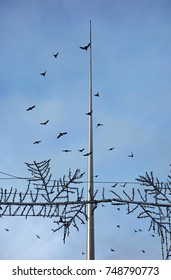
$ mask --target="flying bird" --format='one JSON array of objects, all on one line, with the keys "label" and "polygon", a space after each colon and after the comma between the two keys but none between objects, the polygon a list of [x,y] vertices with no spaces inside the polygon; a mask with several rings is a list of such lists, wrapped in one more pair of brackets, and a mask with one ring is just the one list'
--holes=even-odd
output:
[{"label": "flying bird", "polygon": [[112,248],[110,248],[111,252],[115,252],[116,251]]},{"label": "flying bird", "polygon": [[90,46],[90,42],[88,45],[84,46],[80,46],[80,49],[84,50],[88,51],[87,50]]},{"label": "flying bird", "polygon": [[36,234],[36,236],[39,240],[40,238],[40,236]]},{"label": "flying bird", "polygon": [[63,136],[67,134],[69,132],[60,132],[58,136],[57,135],[57,139],[58,139]]},{"label": "flying bird", "polygon": [[85,148],[80,149],[77,151],[82,152],[83,152]]},{"label": "flying bird", "polygon": [[4,230],[7,232],[10,230],[7,228]]},{"label": "flying bird", "polygon": [[120,225],[117,225],[118,228],[120,228]]},{"label": "flying bird", "polygon": [[34,109],[35,107],[35,105],[32,106],[26,109],[26,111],[30,111]]},{"label": "flying bird", "polygon": [[45,76],[47,72],[47,71],[43,72],[39,74],[43,76],[45,77]]},{"label": "flying bird", "polygon": [[96,126],[96,127],[103,126],[103,124],[102,123],[98,123]]},{"label": "flying bird", "polygon": [[85,255],[85,252],[82,251],[82,255]]},{"label": "flying bird", "polygon": [[66,152],[71,152],[71,150],[65,149],[61,151],[68,153]]},{"label": "flying bird", "polygon": [[143,253],[145,253],[145,250],[142,250]]},{"label": "flying bird", "polygon": [[41,143],[41,140],[36,140],[38,141],[33,142],[33,144],[37,144]]},{"label": "flying bird", "polygon": [[99,97],[100,96],[98,91],[95,95],[94,93],[94,96]]},{"label": "flying bird", "polygon": [[116,147],[112,147],[107,150],[109,151],[114,151],[112,150]]},{"label": "flying bird", "polygon": [[82,156],[88,156],[93,153],[91,152],[85,154]]},{"label": "flying bird", "polygon": [[127,156],[129,157],[133,157],[134,156],[132,152],[130,152],[132,153]]},{"label": "flying bird", "polygon": [[92,109],[90,112],[86,113],[86,115],[91,116],[92,114]]},{"label": "flying bird", "polygon": [[54,57],[57,58],[59,53],[58,51],[56,54],[53,54]]},{"label": "flying bird", "polygon": [[48,119],[47,121],[40,123],[42,125],[46,125],[49,121]]}]

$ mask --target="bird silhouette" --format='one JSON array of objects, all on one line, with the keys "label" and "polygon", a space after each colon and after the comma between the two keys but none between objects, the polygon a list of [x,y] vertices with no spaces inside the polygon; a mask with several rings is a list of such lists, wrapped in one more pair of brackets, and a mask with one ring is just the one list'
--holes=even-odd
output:
[{"label": "bird silhouette", "polygon": [[26,111],[30,111],[34,109],[35,107],[35,105],[32,106],[26,109]]},{"label": "bird silhouette", "polygon": [[7,232],[10,230],[7,228],[4,230]]},{"label": "bird silhouette", "polygon": [[40,236],[36,234],[36,236],[39,240],[40,238]]},{"label": "bird silhouette", "polygon": [[107,150],[109,151],[114,151],[112,150],[116,147],[112,147]]},{"label": "bird silhouette", "polygon": [[84,148],[80,149],[77,151],[82,152],[86,149]]},{"label": "bird silhouette", "polygon": [[41,140],[36,140],[38,141],[33,142],[33,144],[37,144],[41,143]]},{"label": "bird silhouette", "polygon": [[86,115],[91,116],[92,114],[92,109],[90,112],[86,113]]},{"label": "bird silhouette", "polygon": [[98,127],[103,126],[103,124],[101,123],[99,123],[95,126]]},{"label": "bird silhouette", "polygon": [[132,152],[130,152],[132,153],[127,156],[129,157],[133,157],[134,156]]},{"label": "bird silhouette", "polygon": [[85,154],[82,156],[88,156],[93,153],[91,152]]},{"label": "bird silhouette", "polygon": [[47,72],[46,70],[45,72],[41,72],[40,75],[45,77],[45,76]]},{"label": "bird silhouette", "polygon": [[82,251],[82,255],[85,255],[85,252]]},{"label": "bird silhouette", "polygon": [[65,149],[61,151],[68,153],[69,152],[71,152],[71,150]]},{"label": "bird silhouette", "polygon": [[46,125],[49,121],[48,119],[47,121],[40,123],[42,125]]},{"label": "bird silhouette", "polygon": [[120,228],[120,225],[117,225],[118,228]]},{"label": "bird silhouette", "polygon": [[80,49],[84,50],[88,51],[87,50],[90,46],[90,42],[88,45],[84,46],[80,46]]},{"label": "bird silhouette", "polygon": [[58,51],[56,54],[53,54],[54,57],[57,58],[59,53]]},{"label": "bird silhouette", "polygon": [[145,253],[145,250],[142,250],[143,253]]},{"label": "bird silhouette", "polygon": [[98,91],[95,95],[94,93],[94,96],[99,97],[100,96]]},{"label": "bird silhouette", "polygon": [[112,248],[110,248],[111,252],[115,252],[116,251]]},{"label": "bird silhouette", "polygon": [[57,135],[57,139],[58,139],[63,136],[67,134],[69,132],[60,132],[58,136]]}]

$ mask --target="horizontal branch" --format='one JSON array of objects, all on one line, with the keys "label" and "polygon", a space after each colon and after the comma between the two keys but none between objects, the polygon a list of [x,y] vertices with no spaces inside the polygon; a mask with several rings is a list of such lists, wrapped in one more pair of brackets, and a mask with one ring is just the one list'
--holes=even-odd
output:
[{"label": "horizontal branch", "polygon": [[48,202],[50,201],[44,202],[18,202],[2,202],[1,201],[0,206],[6,205],[7,206],[47,206],[56,206],[73,205],[77,204],[78,205],[84,204],[105,203],[112,203],[114,206],[115,202],[118,206],[118,202],[120,204],[132,204],[148,206],[163,207],[168,208],[166,207],[171,207],[171,204],[167,203],[156,203],[140,201],[125,199],[114,198],[112,199],[102,199],[90,200],[74,201],[70,201],[52,202]]}]

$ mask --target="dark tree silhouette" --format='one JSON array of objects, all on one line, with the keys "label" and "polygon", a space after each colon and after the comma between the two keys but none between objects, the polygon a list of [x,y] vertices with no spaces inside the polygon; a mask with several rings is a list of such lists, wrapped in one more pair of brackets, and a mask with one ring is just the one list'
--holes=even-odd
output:
[{"label": "dark tree silhouette", "polygon": [[[31,177],[27,178],[28,184],[26,190],[22,192],[12,188],[8,189],[0,187],[0,217],[5,216],[22,216],[26,218],[30,216],[53,218],[53,228],[51,229],[54,234],[63,229],[63,242],[65,243],[67,237],[70,233],[70,229],[72,225],[78,232],[80,226],[86,223],[88,218],[87,213],[87,206],[89,202],[93,204],[92,216],[100,204],[103,206],[108,203],[120,210],[122,206],[127,208],[127,214],[137,213],[137,219],[149,219],[149,231],[152,231],[151,236],[159,235],[161,242],[162,259],[167,259],[171,258],[171,178],[169,174],[166,182],[160,182],[158,178],[155,178],[152,172],[147,173],[143,176],[139,176],[136,180],[137,184],[130,188],[130,183],[126,182],[116,182],[107,190],[104,186],[101,191],[96,190],[91,200],[85,200],[85,189],[80,187],[85,172],[81,172],[79,168],[72,174],[70,169],[68,175],[58,180],[53,180],[50,170],[50,160],[45,160],[40,162],[26,163],[27,169],[31,173]],[[134,232],[143,231],[140,229],[134,229]],[[119,230],[121,225],[116,225]]]}]

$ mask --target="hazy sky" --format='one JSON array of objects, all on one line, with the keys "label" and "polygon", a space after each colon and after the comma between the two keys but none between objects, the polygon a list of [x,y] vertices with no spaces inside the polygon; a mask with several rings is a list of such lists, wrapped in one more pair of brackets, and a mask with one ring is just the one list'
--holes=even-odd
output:
[{"label": "hazy sky", "polygon": [[[171,47],[171,2],[166,0],[89,0],[85,1],[77,0],[36,0],[0,0],[0,105],[1,132],[0,143],[0,171],[22,177],[30,176],[24,163],[51,159],[53,178],[57,179],[68,173],[69,167],[74,172],[77,167],[86,172],[84,179],[87,180],[87,159],[77,150],[84,147],[86,152],[87,146],[88,119],[85,114],[88,110],[88,86],[89,52],[82,51],[79,47],[89,42],[89,21],[92,20],[93,84],[93,94],[99,92],[100,98],[93,96],[94,152],[94,175],[100,175],[95,180],[102,183],[95,183],[95,189],[106,188],[111,185],[101,182],[132,181],[147,171],[151,171],[162,180],[166,180],[169,172],[171,131],[170,127],[171,85],[170,81]],[[0,259],[85,259],[81,252],[86,250],[86,226],[80,227],[79,233],[73,228],[65,246],[62,242],[62,232],[55,234],[51,231],[53,220],[38,218],[8,218],[2,217],[0,223]],[[112,206],[100,207],[95,212],[96,259],[161,259],[160,242],[158,237],[153,238],[148,230],[149,222],[135,219],[138,213],[126,216],[126,208],[122,206],[120,212]],[[19,187],[25,190],[28,182],[19,180],[1,180],[0,187]],[[59,140],[55,139],[60,131],[67,131],[68,135]],[[26,111],[27,107],[37,105],[30,113]],[[71,153],[63,153],[61,149],[72,149]],[[38,145],[32,145],[37,139],[43,141]],[[39,125],[48,119],[49,123],[45,126]],[[115,149],[111,153],[107,150],[114,145]],[[46,78],[39,74],[47,70]],[[55,52],[59,52],[57,60],[53,56]],[[103,123],[102,127],[96,128],[97,123]],[[142,229],[142,232],[135,233],[134,229]],[[126,156],[133,152],[133,159]],[[110,252],[110,248],[115,248],[115,253]],[[42,238],[37,240],[36,233]],[[6,177],[1,173],[0,178]],[[147,253],[142,253],[143,248]],[[8,228],[9,232],[4,231]]]}]

